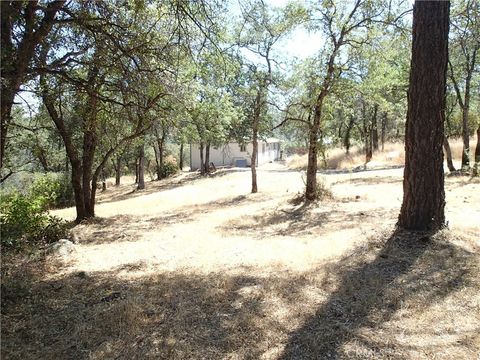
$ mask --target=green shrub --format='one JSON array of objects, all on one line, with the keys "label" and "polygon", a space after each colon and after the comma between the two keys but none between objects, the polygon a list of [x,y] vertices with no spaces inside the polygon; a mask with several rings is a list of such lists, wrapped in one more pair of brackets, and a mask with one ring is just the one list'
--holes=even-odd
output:
[{"label": "green shrub", "polygon": [[24,195],[17,192],[13,192],[6,195],[2,195],[0,199],[0,229],[1,243],[2,247],[11,248],[18,248],[29,244],[53,242],[65,237],[67,233],[67,223],[63,220],[57,217],[48,215],[46,211],[46,205],[49,200],[49,196],[41,195],[36,197]]},{"label": "green shrub", "polygon": [[72,205],[73,203],[73,189],[70,180],[66,174],[52,174],[50,173],[36,178],[29,190],[30,198],[40,203],[45,209],[49,209]]},{"label": "green shrub", "polygon": [[165,178],[173,175],[177,173],[179,170],[176,160],[173,156],[167,156],[164,162],[162,170],[162,177]]}]

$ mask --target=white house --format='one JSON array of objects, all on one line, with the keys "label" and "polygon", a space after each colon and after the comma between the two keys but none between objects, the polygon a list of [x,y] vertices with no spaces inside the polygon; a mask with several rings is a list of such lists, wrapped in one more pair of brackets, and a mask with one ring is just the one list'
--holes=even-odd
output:
[{"label": "white house", "polygon": [[[249,143],[245,145],[241,145],[237,143],[228,143],[219,147],[210,146],[209,162],[214,164],[216,167],[221,166],[249,167],[251,164],[251,156],[253,149],[253,144]],[[281,155],[280,146],[280,140],[273,138],[268,138],[267,140],[258,140],[258,145],[257,166],[280,159]],[[190,144],[190,164],[191,170],[196,170],[200,168],[200,150],[198,144]]]}]

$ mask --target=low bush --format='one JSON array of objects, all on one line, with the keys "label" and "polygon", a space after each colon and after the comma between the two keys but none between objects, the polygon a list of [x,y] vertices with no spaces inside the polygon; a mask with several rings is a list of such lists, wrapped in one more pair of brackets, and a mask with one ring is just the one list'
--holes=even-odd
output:
[{"label": "low bush", "polygon": [[36,178],[33,183],[28,192],[30,198],[41,203],[42,206],[47,209],[69,206],[74,203],[73,190],[70,180],[66,174],[60,174],[50,173]]},{"label": "low bush", "polygon": [[58,217],[48,215],[47,210],[47,205],[51,199],[47,196],[38,196],[26,195],[16,192],[0,196],[0,235],[2,248],[20,248],[27,245],[51,243],[67,236],[67,223],[62,219]]},{"label": "low bush", "polygon": [[175,174],[179,171],[179,168],[175,158],[172,156],[167,156],[165,159],[162,170],[162,177],[165,178],[171,176]]}]

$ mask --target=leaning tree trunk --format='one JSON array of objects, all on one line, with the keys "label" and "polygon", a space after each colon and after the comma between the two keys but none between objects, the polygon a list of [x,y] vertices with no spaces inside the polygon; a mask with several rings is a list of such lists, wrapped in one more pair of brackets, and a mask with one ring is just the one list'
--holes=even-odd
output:
[{"label": "leaning tree trunk", "polygon": [[448,139],[445,135],[444,137],[443,144],[447,160],[447,165],[450,172],[452,172],[456,171],[455,167],[454,167],[452,159],[452,155],[448,140]]},{"label": "leaning tree trunk", "polygon": [[145,169],[145,160],[144,145],[142,144],[139,148],[139,156],[138,175],[138,181],[137,190],[141,190],[145,189],[144,171]]},{"label": "leaning tree trunk", "polygon": [[442,1],[425,1],[415,0],[413,15],[413,34],[406,128],[405,149],[405,165],[403,186],[404,192],[403,201],[399,218],[399,225],[404,228],[415,230],[436,230],[443,227],[445,222],[444,208],[445,202],[443,162],[443,154],[442,147],[444,135],[445,105],[446,77],[448,54],[449,11],[450,3]]}]

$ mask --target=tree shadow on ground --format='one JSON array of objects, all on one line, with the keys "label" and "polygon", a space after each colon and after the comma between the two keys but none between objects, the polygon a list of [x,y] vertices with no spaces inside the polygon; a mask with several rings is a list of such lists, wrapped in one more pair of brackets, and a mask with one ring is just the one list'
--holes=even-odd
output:
[{"label": "tree shadow on ground", "polygon": [[122,185],[119,187],[109,187],[106,192],[98,192],[97,204],[116,202],[154,193],[162,191],[170,190],[193,183],[200,180],[225,176],[233,173],[247,171],[239,168],[223,168],[205,175],[201,175],[198,171],[186,173],[175,177],[158,180],[154,180],[146,183],[146,188],[142,190],[137,190],[137,184]]},{"label": "tree shadow on ground", "polygon": [[107,217],[97,217],[93,219],[73,230],[76,239],[83,244],[100,244],[111,243],[121,241],[134,241],[138,238],[138,234],[144,231],[161,231],[167,227],[175,225],[180,223],[184,224],[190,222],[197,221],[199,216],[215,211],[221,211],[231,207],[236,207],[246,205],[255,202],[260,202],[265,198],[262,196],[250,197],[243,195],[230,198],[226,198],[193,206],[185,206],[174,210],[160,216],[131,215],[123,214]]},{"label": "tree shadow on ground", "polygon": [[[224,233],[228,233],[233,230],[236,234],[252,236],[253,238],[262,239],[266,237],[285,236],[290,236],[312,234],[319,228],[340,229],[345,230],[359,227],[358,222],[373,222],[377,217],[384,218],[389,216],[390,210],[381,208],[369,211],[369,214],[364,211],[350,211],[342,210],[335,205],[335,202],[323,202],[320,208],[317,203],[311,203],[303,201],[299,207],[291,209],[278,209],[268,212],[262,211],[252,215],[244,216],[231,220],[227,221],[218,228]],[[342,202],[349,202],[354,201],[353,199],[343,199]]]},{"label": "tree shadow on ground", "polygon": [[[437,304],[450,294],[469,288],[478,289],[479,283],[476,275],[479,271],[478,254],[473,254],[442,239],[435,239],[430,235],[396,231],[381,247],[368,252],[377,254],[371,261],[355,252],[332,265],[332,271],[340,271],[338,286],[329,296],[328,300],[298,329],[292,333],[280,359],[314,359],[417,358],[421,355],[433,355],[441,351],[450,350],[442,358],[449,358],[455,354],[463,342],[470,345],[471,354],[475,353],[475,337],[478,344],[480,326],[476,325],[476,329],[457,333],[454,341],[442,344],[437,339],[452,330],[441,329],[446,325],[435,323],[441,319],[430,319],[432,328],[424,327],[422,311],[428,312],[428,307]],[[454,307],[440,311],[439,316],[444,318],[445,322],[454,323],[457,317],[468,317],[471,310],[463,304],[460,308]],[[426,342],[418,341],[420,345],[416,346],[415,341],[410,342],[401,340],[405,334],[428,338]],[[410,329],[401,329],[402,319],[414,316]],[[471,305],[476,301],[467,297],[462,300]]]},{"label": "tree shadow on ground", "polygon": [[104,192],[97,192],[97,198],[96,203],[97,205],[101,204],[121,201],[145,195],[147,195],[161,191],[171,190],[194,182],[203,178],[200,174],[195,172],[196,173],[189,173],[176,177],[163,179],[159,181],[155,180],[150,182],[146,182],[146,188],[143,190],[137,190],[137,183],[129,184],[124,184],[119,187],[110,187]]},{"label": "tree shadow on ground", "polygon": [[[118,277],[117,271],[61,274],[48,262],[15,268],[2,277],[2,359],[190,359],[302,359],[417,358],[431,351],[439,358],[474,358],[479,330],[479,314],[474,312],[479,286],[478,254],[471,253],[440,237],[420,236],[404,233],[396,233],[387,239],[374,239],[338,261],[321,265],[311,271],[298,273],[279,269],[266,276],[261,274],[262,269],[237,268],[230,272],[222,270],[208,274],[192,273],[179,269],[154,275],[139,275],[129,278]],[[427,336],[426,346],[400,339],[405,334]],[[453,319],[463,324],[469,321],[475,326],[461,327],[451,334],[446,326]],[[143,264],[131,264],[132,275],[141,268]],[[438,341],[444,334],[450,335],[447,342]],[[432,317],[429,323],[424,317],[424,313]]]},{"label": "tree shadow on ground", "polygon": [[402,183],[403,179],[401,177],[389,176],[376,176],[374,177],[356,178],[339,180],[332,183],[332,186],[339,184],[349,184],[370,185],[376,185],[382,184]]}]

